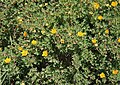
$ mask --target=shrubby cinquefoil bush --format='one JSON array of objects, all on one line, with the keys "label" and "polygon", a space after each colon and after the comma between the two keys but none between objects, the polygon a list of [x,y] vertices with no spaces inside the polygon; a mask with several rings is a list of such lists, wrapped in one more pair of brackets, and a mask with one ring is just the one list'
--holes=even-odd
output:
[{"label": "shrubby cinquefoil bush", "polygon": [[1,25],[0,32],[0,61],[1,79],[0,84],[3,85],[116,85],[120,78],[120,18],[120,1],[118,0],[87,0],[0,0],[0,22],[1,20],[0,27]]}]

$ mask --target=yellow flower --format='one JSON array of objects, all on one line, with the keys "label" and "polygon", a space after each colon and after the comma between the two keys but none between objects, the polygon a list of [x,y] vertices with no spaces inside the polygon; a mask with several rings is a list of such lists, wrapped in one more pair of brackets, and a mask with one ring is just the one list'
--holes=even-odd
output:
[{"label": "yellow flower", "polygon": [[61,39],[60,41],[63,45],[64,43],[64,39]]},{"label": "yellow flower", "polygon": [[43,50],[42,56],[44,56],[44,57],[48,56],[48,51],[46,49],[44,52]]},{"label": "yellow flower", "polygon": [[86,35],[86,33],[80,32],[79,33],[78,31],[77,36],[80,36],[81,37]]},{"label": "yellow flower", "polygon": [[99,3],[94,2],[93,6],[94,6],[95,9],[98,9],[100,7]]},{"label": "yellow flower", "polygon": [[95,44],[96,44],[97,40],[96,39],[92,39],[92,43]]},{"label": "yellow flower", "polygon": [[36,40],[32,40],[31,44],[34,45],[38,44],[37,43],[37,41]]},{"label": "yellow flower", "polygon": [[112,73],[116,75],[116,73],[117,75],[119,71],[117,70],[113,70]]},{"label": "yellow flower", "polygon": [[105,78],[105,74],[102,72],[103,73],[99,74],[100,78]]},{"label": "yellow flower", "polygon": [[3,61],[6,63],[10,63],[11,59],[12,58],[7,58]]},{"label": "yellow flower", "polygon": [[19,24],[21,24],[23,21],[24,20],[20,17],[17,18]]},{"label": "yellow flower", "polygon": [[18,51],[19,49],[20,51],[24,49],[22,47],[18,47]]},{"label": "yellow flower", "polygon": [[119,37],[117,41],[118,41],[119,44],[120,42],[120,38]]},{"label": "yellow flower", "polygon": [[28,53],[28,51],[26,50],[22,50],[21,54],[22,52],[22,56],[26,56]]},{"label": "yellow flower", "polygon": [[115,7],[115,5],[116,7],[118,3],[117,2],[117,1],[113,1],[111,4],[111,6]]},{"label": "yellow flower", "polygon": [[98,17],[99,20],[102,20],[103,18],[100,14]]},{"label": "yellow flower", "polygon": [[105,32],[105,34],[109,34],[109,29],[106,29]]},{"label": "yellow flower", "polygon": [[57,30],[53,28],[51,31],[52,34],[56,34]]},{"label": "yellow flower", "polygon": [[46,32],[43,30],[40,32],[43,34]]},{"label": "yellow flower", "polygon": [[23,35],[25,38],[27,36],[27,32],[24,32]]}]

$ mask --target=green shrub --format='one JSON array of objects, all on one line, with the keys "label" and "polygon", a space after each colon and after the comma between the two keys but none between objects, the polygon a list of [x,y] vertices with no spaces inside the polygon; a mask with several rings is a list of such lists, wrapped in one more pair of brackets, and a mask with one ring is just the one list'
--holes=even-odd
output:
[{"label": "green shrub", "polygon": [[0,35],[0,59],[1,75],[1,79],[0,84],[3,85],[46,85],[115,85],[120,79],[120,19],[120,1],[104,0],[98,0],[98,3],[91,0],[29,0],[1,0],[0,4],[1,8],[0,17],[1,24]]}]

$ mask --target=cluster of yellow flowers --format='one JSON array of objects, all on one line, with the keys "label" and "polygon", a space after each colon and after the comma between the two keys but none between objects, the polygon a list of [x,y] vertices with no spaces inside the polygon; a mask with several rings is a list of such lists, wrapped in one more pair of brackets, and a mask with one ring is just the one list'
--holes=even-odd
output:
[{"label": "cluster of yellow flowers", "polygon": [[[91,40],[94,45],[97,46],[98,46],[97,41],[94,37],[92,40]],[[105,31],[105,34],[109,34],[109,30],[107,28]],[[119,39],[118,37],[117,42],[120,43],[120,38]]]},{"label": "cluster of yellow flowers", "polygon": [[[99,9],[100,8],[100,4],[96,2],[94,2],[93,5],[94,9]],[[112,1],[111,4],[111,6],[116,7],[118,4],[118,2],[116,1]],[[107,6],[109,5],[108,3]]]},{"label": "cluster of yellow flowers", "polygon": [[[23,50],[23,48],[22,47],[18,47],[18,50],[23,51],[21,52],[22,56],[27,56],[28,54],[28,50]],[[46,49],[44,52],[43,50],[42,56],[46,57],[47,55],[48,57],[48,51]],[[37,45],[38,42],[36,40],[32,40],[31,43],[33,45]],[[63,41],[62,42],[63,44]]]},{"label": "cluster of yellow flowers", "polygon": [[[105,78],[106,77],[105,73],[101,72],[103,73],[99,74],[100,78]],[[117,75],[119,71],[116,69],[114,70],[112,70],[112,74],[116,75],[116,73]]]},{"label": "cluster of yellow flowers", "polygon": [[[94,9],[99,9],[100,8],[100,4],[96,2],[94,2],[93,5]],[[117,1],[113,1],[112,3],[111,1],[111,6],[115,7],[119,4],[118,3]],[[103,18],[102,14],[101,16],[100,14],[98,17],[98,21],[99,19],[101,21]],[[109,4],[106,5],[109,6]]]},{"label": "cluster of yellow flowers", "polygon": [[[46,49],[44,52],[43,50],[42,56],[46,57],[47,55],[48,57],[48,51]],[[10,63],[11,59],[12,58],[7,58],[3,61],[7,64]],[[105,72],[104,74],[103,72],[99,74],[100,78],[105,78],[106,77]],[[26,56],[28,52],[29,51],[23,50],[22,52],[22,56]],[[119,71],[116,69],[114,70],[112,70],[112,74],[116,75],[116,73],[117,75]]]},{"label": "cluster of yellow flowers", "polygon": [[[23,47],[19,46],[18,49],[21,53],[21,57],[22,55],[23,57],[28,55],[29,54],[29,50],[23,49]],[[87,35],[86,32],[78,31],[77,31],[75,35],[80,38],[81,38]],[[92,37],[91,42],[94,46],[98,46],[99,40],[97,38],[93,38]],[[50,54],[49,50],[46,50],[46,49],[42,51],[41,55],[44,57],[46,57],[50,55]],[[53,36],[57,34],[59,31],[55,28],[54,28],[50,30],[50,32]],[[34,39],[35,40],[33,40],[29,43],[33,46],[36,46],[40,43],[38,41]],[[94,2],[93,6],[95,10],[99,9],[100,8],[100,4],[96,2]],[[4,63],[9,64],[11,62],[12,58],[7,57],[3,62],[6,62]],[[106,78],[106,74],[104,72],[100,72],[102,73],[98,74],[100,78]],[[113,8],[117,6],[118,5],[117,1],[113,1],[112,3],[111,1],[111,5]],[[116,69],[115,69],[111,71],[111,74],[116,75],[120,72]],[[101,15],[98,15],[97,18],[98,21],[102,21],[105,17]],[[111,31],[107,28],[104,30],[104,33],[107,35],[109,35]],[[22,35],[23,35],[24,39],[25,38],[29,35],[28,34],[25,30]],[[60,41],[60,42],[62,45],[67,42],[63,39],[65,38],[61,38]],[[18,18],[18,22],[20,25],[23,21],[23,19],[19,17]],[[41,33],[44,34],[48,31],[42,30],[41,29]],[[119,39],[118,37],[117,42],[120,43],[120,38]],[[69,32],[68,35],[70,36],[73,34]],[[93,14],[93,12],[90,12],[90,14]],[[24,82],[22,82],[22,85],[24,85]],[[46,2],[45,5],[48,5]]]},{"label": "cluster of yellow flowers", "polygon": [[[21,52],[22,56],[27,56],[28,54],[28,50],[23,50],[23,48],[19,46],[18,49],[19,50],[23,52]],[[34,45],[38,44],[37,43],[37,41],[36,40],[32,40],[31,44]],[[24,32],[26,36],[27,33]]]},{"label": "cluster of yellow flowers", "polygon": [[23,50],[23,49],[20,45],[18,48],[19,51],[23,51],[21,52],[22,56],[27,56],[28,52],[28,50]]}]

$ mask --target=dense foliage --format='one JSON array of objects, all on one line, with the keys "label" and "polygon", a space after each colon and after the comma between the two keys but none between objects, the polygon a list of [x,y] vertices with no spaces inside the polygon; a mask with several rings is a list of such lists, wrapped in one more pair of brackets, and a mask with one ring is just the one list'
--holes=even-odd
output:
[{"label": "dense foliage", "polygon": [[90,0],[0,0],[0,22],[1,20],[0,27],[0,58],[1,78],[0,85],[116,85],[120,78],[120,18],[120,1],[104,0],[96,0],[98,1]]}]

